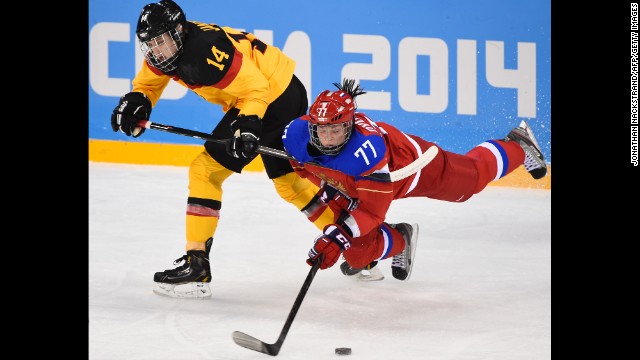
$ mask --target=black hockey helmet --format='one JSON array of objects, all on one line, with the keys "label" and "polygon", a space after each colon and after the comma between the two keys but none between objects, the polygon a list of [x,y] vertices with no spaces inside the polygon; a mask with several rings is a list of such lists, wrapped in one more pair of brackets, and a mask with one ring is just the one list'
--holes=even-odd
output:
[{"label": "black hockey helmet", "polygon": [[182,53],[184,40],[186,36],[186,17],[184,12],[173,0],[162,0],[157,3],[147,4],[142,10],[137,23],[136,34],[140,42],[143,53],[148,62],[153,66],[164,72],[173,72],[177,67],[177,61]]}]

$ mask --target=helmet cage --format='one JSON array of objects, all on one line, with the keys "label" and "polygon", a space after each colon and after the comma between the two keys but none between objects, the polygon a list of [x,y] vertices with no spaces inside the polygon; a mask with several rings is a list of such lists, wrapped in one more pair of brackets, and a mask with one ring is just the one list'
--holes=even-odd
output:
[{"label": "helmet cage", "polygon": [[151,65],[165,73],[169,73],[175,71],[178,65],[178,61],[182,53],[183,45],[182,24],[178,24],[175,28],[161,34],[147,41],[140,42],[140,47],[146,59]]},{"label": "helmet cage", "polygon": [[[351,135],[353,127],[353,120],[336,124],[318,125],[308,121],[308,125],[310,136],[310,141],[312,145],[325,155],[335,155],[339,153],[348,141]],[[335,136],[333,137],[343,136],[344,140],[340,143],[332,146],[327,146],[323,145],[317,132],[327,135],[322,136]]]},{"label": "helmet cage", "polygon": [[136,34],[139,41],[141,49],[146,60],[151,65],[165,73],[170,73],[176,70],[178,65],[178,61],[182,53],[186,35],[186,17],[184,12],[173,0],[162,0],[157,3],[152,3],[145,6],[142,11],[137,23]]}]

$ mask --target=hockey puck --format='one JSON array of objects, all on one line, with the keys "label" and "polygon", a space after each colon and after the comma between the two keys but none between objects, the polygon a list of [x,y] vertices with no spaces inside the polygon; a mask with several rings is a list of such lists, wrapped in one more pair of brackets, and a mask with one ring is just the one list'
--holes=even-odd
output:
[{"label": "hockey puck", "polygon": [[342,347],[340,348],[336,348],[335,350],[335,354],[340,355],[350,355],[352,351],[351,348],[348,348]]}]

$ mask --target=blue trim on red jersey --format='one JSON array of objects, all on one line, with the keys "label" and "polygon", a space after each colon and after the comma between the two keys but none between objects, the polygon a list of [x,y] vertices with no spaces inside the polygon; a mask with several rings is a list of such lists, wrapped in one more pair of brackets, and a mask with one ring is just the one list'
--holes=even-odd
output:
[{"label": "blue trim on red jersey", "polygon": [[385,223],[383,223],[380,228],[385,233],[386,233],[388,240],[388,244],[386,252],[384,253],[380,259],[381,260],[383,260],[387,258],[393,246],[393,239],[392,235],[390,231]]},{"label": "blue trim on red jersey", "polygon": [[509,166],[509,160],[506,152],[504,149],[497,141],[493,140],[486,141],[494,145],[498,150],[501,156],[503,164],[502,171],[501,175],[500,173],[500,178],[504,177],[507,173]]}]

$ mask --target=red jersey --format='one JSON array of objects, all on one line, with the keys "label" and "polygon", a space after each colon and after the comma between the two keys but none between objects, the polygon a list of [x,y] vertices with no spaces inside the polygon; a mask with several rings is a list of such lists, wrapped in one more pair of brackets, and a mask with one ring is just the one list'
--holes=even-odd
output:
[{"label": "red jersey", "polygon": [[390,124],[375,122],[362,113],[356,113],[353,131],[347,143],[339,154],[315,156],[309,153],[307,146],[309,143],[308,116],[304,116],[291,122],[283,135],[283,143],[286,149],[298,162],[292,161],[292,165],[298,174],[309,179],[319,186],[323,181],[331,185],[356,202],[357,206],[349,211],[353,221],[347,224],[354,234],[366,234],[379,226],[384,220],[392,200],[405,197],[416,185],[418,176],[414,175],[396,182],[391,182],[389,173],[411,163],[430,146],[424,140],[412,135],[405,134]]}]

